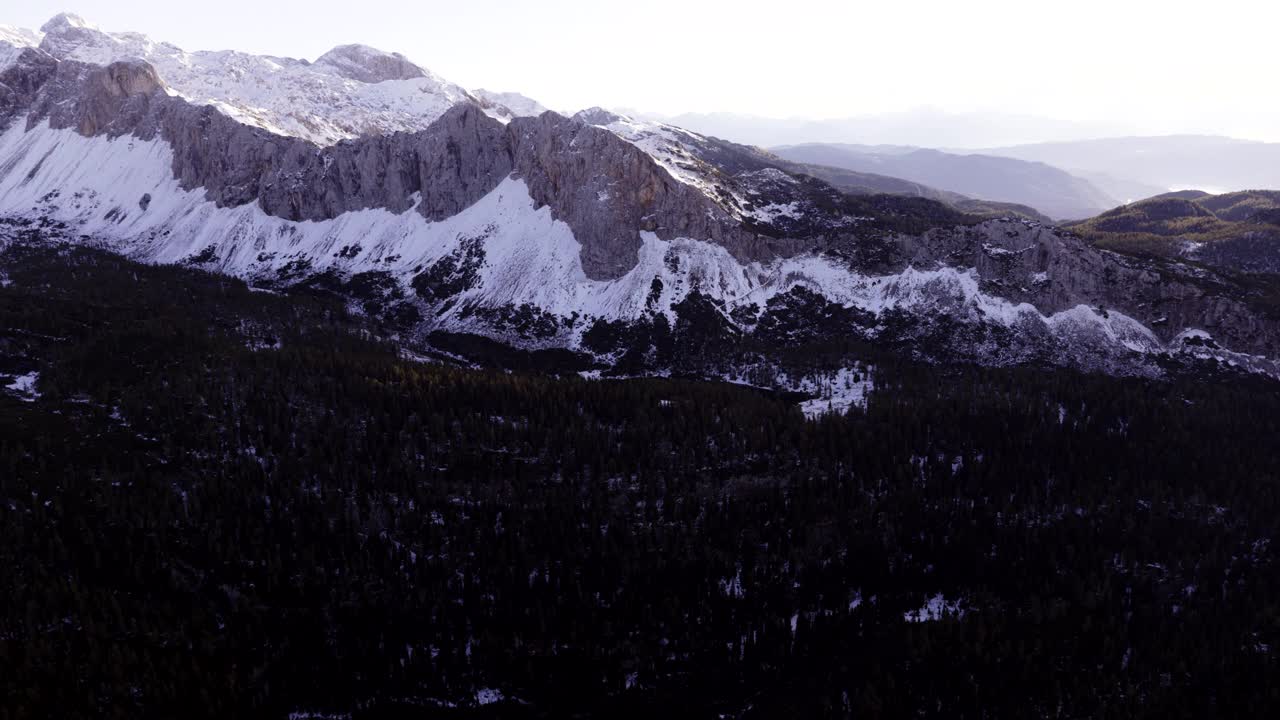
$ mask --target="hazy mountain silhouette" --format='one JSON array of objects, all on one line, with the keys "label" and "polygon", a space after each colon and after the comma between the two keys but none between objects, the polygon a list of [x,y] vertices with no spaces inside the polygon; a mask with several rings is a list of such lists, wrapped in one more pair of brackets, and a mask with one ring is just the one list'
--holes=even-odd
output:
[{"label": "hazy mountain silhouette", "polygon": [[680,127],[742,143],[771,146],[818,142],[835,143],[887,144],[937,148],[976,148],[1053,141],[1065,141],[1130,134],[1133,129],[1119,125],[1079,123],[1032,116],[994,113],[949,113],[932,107],[902,112],[820,120],[802,118],[780,119],[730,113],[689,113],[672,116],[649,116]]},{"label": "hazy mountain silhouette", "polygon": [[1085,141],[1042,143],[984,150],[987,154],[1048,163],[1085,177],[1104,187],[1097,177],[1103,175],[1167,189],[1191,188],[1219,192],[1252,189],[1280,188],[1280,143],[1267,143],[1216,136],[1178,135],[1155,137],[1122,137]]},{"label": "hazy mountain silhouette", "polygon": [[1088,181],[1046,164],[985,155],[955,154],[935,150],[897,146],[869,146],[817,143],[773,148],[775,154],[796,162],[837,167],[859,172],[887,175],[984,200],[1011,202],[1030,206],[1054,219],[1080,219],[1092,216],[1121,203]]}]

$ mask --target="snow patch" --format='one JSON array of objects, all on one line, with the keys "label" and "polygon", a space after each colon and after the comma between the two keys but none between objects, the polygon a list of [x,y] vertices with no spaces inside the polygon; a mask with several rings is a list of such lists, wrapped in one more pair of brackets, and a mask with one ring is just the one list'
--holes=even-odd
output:
[{"label": "snow patch", "polygon": [[25,402],[34,402],[40,398],[40,393],[36,390],[39,379],[41,373],[35,371],[13,378],[5,387],[6,391],[10,394]]},{"label": "snow patch", "polygon": [[748,217],[766,224],[772,223],[780,218],[800,219],[804,216],[799,202],[793,201],[785,204],[773,203],[758,207],[743,213],[744,217]]},{"label": "snow patch", "polygon": [[512,117],[536,117],[548,111],[545,106],[533,99],[516,92],[495,92],[479,88],[472,93],[485,104],[494,106],[501,111],[494,116],[500,119],[508,119]]},{"label": "snow patch", "polygon": [[965,611],[960,600],[947,601],[943,594],[939,593],[928,598],[923,606],[917,610],[909,611],[904,614],[904,620],[911,623],[920,623],[940,620],[946,617],[962,617]]},{"label": "snow patch", "polygon": [[841,368],[833,374],[806,377],[796,384],[790,387],[794,390],[817,395],[817,397],[800,403],[800,407],[807,419],[814,420],[826,415],[845,415],[853,407],[865,408],[868,394],[875,388],[868,368]]}]

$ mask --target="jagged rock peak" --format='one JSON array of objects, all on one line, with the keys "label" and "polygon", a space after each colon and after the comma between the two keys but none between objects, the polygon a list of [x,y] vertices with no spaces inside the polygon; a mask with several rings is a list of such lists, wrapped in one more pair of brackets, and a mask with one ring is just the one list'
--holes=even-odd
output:
[{"label": "jagged rock peak", "polygon": [[33,31],[29,29],[0,24],[0,43],[6,44],[16,47],[37,47],[43,37],[43,33]]},{"label": "jagged rock peak", "polygon": [[572,118],[589,125],[606,126],[625,119],[624,116],[618,114],[600,107],[592,107],[578,112]]},{"label": "jagged rock peak", "polygon": [[62,12],[55,15],[41,27],[41,32],[48,34],[59,33],[85,29],[95,31],[101,31],[98,27],[88,22],[78,15],[67,12]]},{"label": "jagged rock peak", "polygon": [[[41,52],[36,49],[40,44],[44,34],[29,30],[0,24],[0,72],[22,62],[29,62],[31,52]],[[28,60],[23,60],[25,55]]]},{"label": "jagged rock peak", "polygon": [[547,107],[535,100],[517,92],[497,92],[484,89],[479,89],[471,92],[485,107],[496,107],[504,109],[509,113],[510,117],[536,117],[548,111]]},{"label": "jagged rock peak", "polygon": [[59,13],[42,26],[40,48],[60,60],[71,59],[105,65],[111,61],[131,57],[147,59],[155,44],[144,35],[132,32],[110,33],[76,15],[69,13]]},{"label": "jagged rock peak", "polygon": [[318,58],[315,64],[328,66],[344,77],[361,82],[372,84],[394,80],[408,80],[429,77],[429,73],[413,63],[400,53],[388,52],[364,45],[356,44],[348,44],[335,47]]}]

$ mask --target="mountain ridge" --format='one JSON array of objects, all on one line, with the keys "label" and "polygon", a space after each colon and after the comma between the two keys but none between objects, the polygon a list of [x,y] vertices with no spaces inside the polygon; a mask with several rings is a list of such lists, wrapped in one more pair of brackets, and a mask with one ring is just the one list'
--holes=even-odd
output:
[{"label": "mountain ridge", "polygon": [[[148,262],[176,262],[237,275],[271,288],[322,287],[357,300],[409,341],[438,331],[475,333],[520,347],[572,349],[646,372],[741,373],[796,336],[858,337],[939,361],[1061,364],[1122,374],[1159,375],[1170,358],[1205,360],[1279,376],[1280,328],[1255,306],[1258,289],[1179,266],[1161,266],[1093,248],[1073,235],[1024,219],[983,220],[927,199],[887,195],[853,196],[809,175],[789,170],[766,153],[681,129],[603,115],[494,118],[470,98],[453,104],[420,131],[371,134],[323,145],[249,124],[211,104],[194,104],[175,92],[155,67],[140,59],[93,65],[28,47],[0,76],[8,92],[0,106],[0,209],[19,236],[34,226],[69,241],[79,237]],[[671,355],[664,337],[705,338],[682,356]]]},{"label": "mountain ridge", "polygon": [[1280,191],[1255,190],[1214,195],[1203,191],[1176,191],[1120,207],[1069,227],[1098,246],[1139,254],[1188,259],[1226,270],[1250,273],[1280,274],[1280,196]]},{"label": "mountain ridge", "polygon": [[1109,176],[1168,190],[1194,188],[1220,193],[1260,188],[1280,188],[1280,143],[1270,143],[1207,135],[1170,135],[1112,137],[1086,141],[1056,142],[988,148],[980,152],[1019,159],[1045,162],[1085,177],[1096,178]]},{"label": "mountain ridge", "polygon": [[785,158],[810,164],[834,166],[860,172],[874,172],[913,181],[987,201],[1002,201],[1027,205],[1057,220],[1087,218],[1120,204],[1087,181],[1045,163],[1035,163],[974,153],[954,154],[926,148],[876,147],[822,143],[774,147],[773,152]]}]

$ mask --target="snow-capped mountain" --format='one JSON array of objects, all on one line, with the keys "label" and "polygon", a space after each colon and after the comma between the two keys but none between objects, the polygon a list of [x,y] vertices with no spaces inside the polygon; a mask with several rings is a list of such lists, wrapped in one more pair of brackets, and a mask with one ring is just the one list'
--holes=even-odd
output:
[{"label": "snow-capped mountain", "polygon": [[[343,294],[409,342],[427,342],[434,331],[476,333],[524,348],[565,348],[650,373],[676,368],[744,377],[770,353],[816,337],[857,338],[924,357],[994,363],[1033,362],[1156,374],[1171,361],[1205,357],[1280,376],[1280,324],[1253,304],[1249,288],[1201,269],[1149,262],[1098,250],[1069,234],[1023,220],[979,221],[921,197],[849,196],[762,151],[594,109],[568,119],[514,96],[467,93],[394,54],[356,46],[338,47],[313,63],[232,53],[189,53],[130,34],[107,34],[73,17],[60,15],[44,27],[43,36],[22,35],[0,77],[0,227],[9,238],[35,234],[103,245],[147,262],[195,264],[280,290],[303,283]],[[385,92],[402,99],[385,106],[372,99]],[[686,344],[672,352],[671,334]],[[699,352],[700,337],[716,348]]]},{"label": "snow-capped mountain", "polygon": [[16,63],[18,57],[24,49],[38,46],[42,38],[41,34],[33,31],[0,24],[0,71]]},{"label": "snow-capped mountain", "polygon": [[[509,112],[505,113],[511,117],[535,117],[549,110],[538,101],[516,92],[497,92],[484,89],[478,89],[471,92],[483,106],[493,106],[504,108]],[[495,115],[501,118],[501,114]]]},{"label": "snow-capped mountain", "polygon": [[[55,58],[102,65],[121,60],[142,59],[154,67],[170,92],[196,105],[210,105],[245,124],[324,145],[369,134],[422,130],[457,103],[477,100],[470,92],[416,65],[402,55],[359,45],[345,45],[333,48],[313,62],[230,51],[189,52],[168,43],[158,42],[140,34],[107,32],[72,14],[59,14],[43,26],[39,33],[14,31],[16,38],[38,39],[38,46]],[[541,106],[525,98],[519,110],[508,109],[499,98],[485,104],[495,117],[506,119]]]}]

